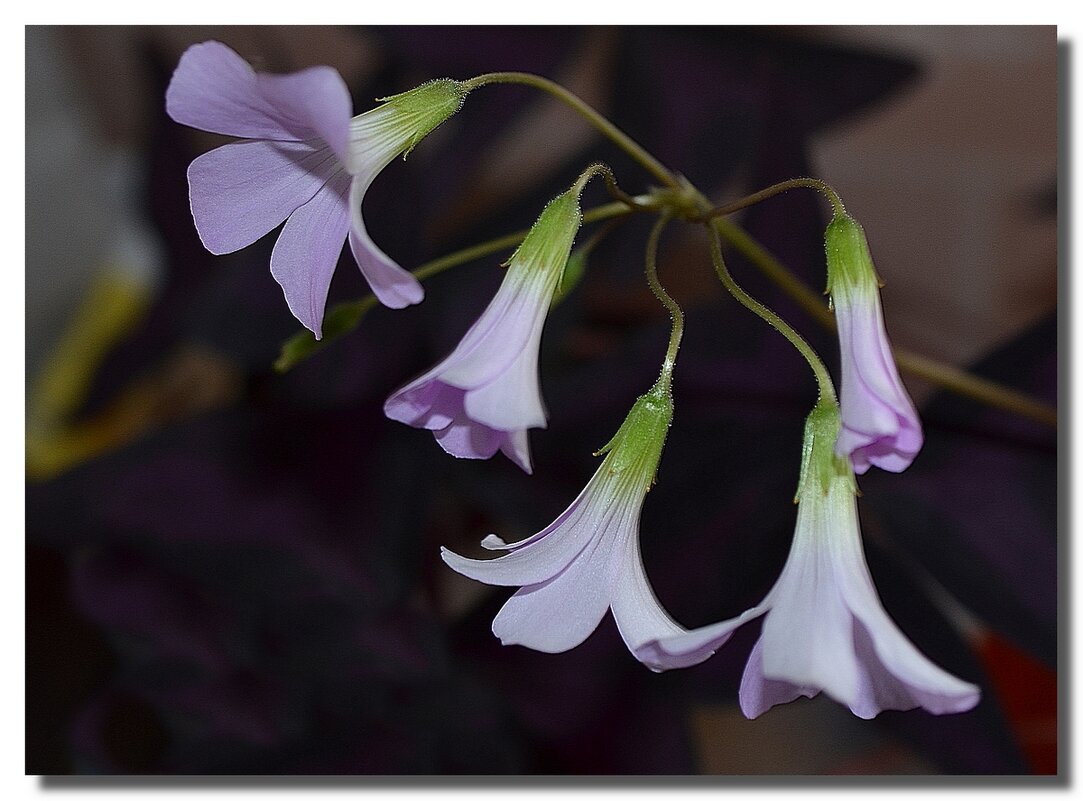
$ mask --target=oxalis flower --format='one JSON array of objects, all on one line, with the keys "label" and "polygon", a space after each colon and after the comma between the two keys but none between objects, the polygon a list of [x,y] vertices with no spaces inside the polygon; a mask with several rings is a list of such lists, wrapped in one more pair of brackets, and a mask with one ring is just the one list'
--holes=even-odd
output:
[{"label": "oxalis flower", "polygon": [[[484,538],[482,546],[507,553],[492,560],[469,559],[442,548],[442,558],[451,568],[468,577],[490,585],[519,587],[498,613],[491,628],[504,645],[518,644],[547,653],[563,652],[577,646],[590,635],[610,608],[624,642],[634,653],[643,643],[683,631],[660,606],[645,576],[638,541],[640,510],[655,476],[673,409],[667,381],[660,380],[651,391],[638,399],[612,440],[598,452],[606,457],[581,493],[551,525],[523,540],[508,545],[494,534]],[[666,655],[674,667],[701,661],[698,657],[685,660]]]},{"label": "oxalis flower", "polygon": [[842,428],[837,444],[837,453],[850,457],[855,473],[864,474],[871,464],[891,472],[901,472],[910,465],[923,443],[922,428],[914,405],[900,379],[884,325],[878,282],[864,232],[859,224],[847,215],[837,213],[827,228],[825,236],[828,270],[828,287],[837,322],[841,356],[840,397]]},{"label": "oxalis flower", "polygon": [[271,273],[282,287],[291,312],[319,338],[328,288],[344,242],[348,237],[353,255],[376,297],[385,305],[397,309],[423,300],[422,285],[371,242],[360,212],[364,194],[378,173],[400,154],[404,154],[460,108],[467,92],[460,82],[440,79],[388,99],[380,106],[352,119],[352,103],[345,82],[333,68],[320,66],[282,75],[256,73],[237,53],[219,42],[209,41],[189,47],[182,56],[166,92],[166,110],[175,121],[199,129],[248,140],[223,146],[194,159],[188,170],[191,208],[196,228],[205,247],[214,254],[230,253],[250,244],[286,221],[271,255]]},{"label": "oxalis flower", "polygon": [[834,403],[819,405],[808,418],[798,496],[798,513],[792,549],[778,580],[761,603],[736,618],[648,643],[643,649],[663,667],[680,667],[685,659],[722,647],[737,627],[758,616],[766,616],[759,641],[754,646],[745,669],[739,693],[741,710],[752,719],[775,705],[824,692],[862,718],[871,718],[886,709],[905,710],[921,707],[934,714],[964,712],[979,702],[980,689],[945,672],[920,653],[888,616],[878,598],[863,554],[856,505],[854,475],[847,461],[832,451],[841,422]]},{"label": "oxalis flower", "polygon": [[541,335],[555,289],[563,273],[581,218],[579,184],[550,202],[509,261],[505,276],[493,300],[446,359],[390,396],[383,407],[388,418],[433,431],[437,441],[449,454],[464,458],[489,458],[499,449],[529,474],[532,470],[527,429],[546,427],[546,413],[539,386],[538,359]]}]

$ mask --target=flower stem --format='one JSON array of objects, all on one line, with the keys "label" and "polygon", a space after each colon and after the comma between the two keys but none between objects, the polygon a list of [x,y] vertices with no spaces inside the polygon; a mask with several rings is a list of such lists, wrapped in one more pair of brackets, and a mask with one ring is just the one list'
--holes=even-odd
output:
[{"label": "flower stem", "polygon": [[715,231],[735,248],[820,324],[831,328],[835,326],[834,316],[822,299],[822,295],[811,288],[798,278],[784,265],[741,227],[727,220],[715,219],[710,222]]},{"label": "flower stem", "polygon": [[822,192],[831,203],[836,214],[845,214],[845,209],[841,200],[837,193],[830,185],[823,181],[815,178],[803,177],[780,182],[731,203],[716,207],[705,213],[701,219],[706,221],[716,217],[727,215],[755,204],[774,196],[795,188],[811,188]]},{"label": "flower stem", "polygon": [[577,96],[565,88],[550,80],[530,73],[518,72],[497,72],[480,75],[462,83],[468,92],[480,86],[499,83],[527,85],[545,92],[567,105],[603,134],[666,186],[678,189],[679,183],[675,176],[647,151],[606,118]]},{"label": "flower stem", "polygon": [[651,211],[656,210],[657,206],[650,202],[650,196],[638,198],[628,195],[619,187],[614,173],[608,165],[602,162],[598,162],[585,169],[573,187],[577,194],[581,194],[586,184],[596,175],[601,174],[605,181],[607,190],[613,199],[628,206],[630,210],[643,211]]},{"label": "flower stem", "polygon": [[672,217],[664,211],[653,227],[649,236],[646,249],[646,260],[645,273],[651,289],[658,299],[670,312],[672,324],[671,333],[660,379],[668,389],[684,329],[684,315],[680,306],[661,284],[657,275],[657,250],[661,233]]},{"label": "flower stem", "polygon": [[736,283],[725,264],[722,256],[719,235],[716,221],[709,224],[711,257],[717,273],[724,286],[736,300],[764,320],[778,331],[795,347],[808,363],[814,374],[819,388],[819,400],[825,400],[830,403],[837,402],[834,387],[827,369],[812,347],[790,326],[768,307],[753,298]]}]

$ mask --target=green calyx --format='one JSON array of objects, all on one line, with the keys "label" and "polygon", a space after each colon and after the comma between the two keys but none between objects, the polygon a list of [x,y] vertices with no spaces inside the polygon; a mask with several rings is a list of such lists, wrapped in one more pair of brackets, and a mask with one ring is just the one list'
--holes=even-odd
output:
[{"label": "green calyx", "polygon": [[404,159],[417,143],[458,111],[462,106],[469,91],[462,82],[450,79],[435,79],[404,93],[377,99],[384,104],[374,111],[388,115],[388,125],[399,129],[403,134],[403,153]]},{"label": "green calyx", "polygon": [[574,240],[582,221],[578,193],[569,190],[550,201],[519,246],[509,259],[507,264],[526,264],[538,269],[560,268],[555,274],[559,278],[564,272]]},{"label": "green calyx", "polygon": [[657,469],[673,415],[673,405],[668,376],[663,375],[649,391],[637,399],[617,432],[607,444],[594,454],[606,456],[602,469],[608,469],[610,473],[624,473],[628,483],[641,484],[645,489],[654,483]]},{"label": "green calyx", "polygon": [[825,243],[828,276],[827,289],[832,298],[851,295],[855,293],[876,291],[880,285],[875,270],[865,234],[859,223],[847,214],[836,212],[825,232]]},{"label": "green calyx", "polygon": [[856,481],[848,459],[835,453],[835,446],[841,426],[839,407],[836,402],[821,399],[806,419],[799,481],[795,502],[799,502],[813,493],[827,494],[833,483],[846,480],[852,492],[857,493]]},{"label": "green calyx", "polygon": [[590,247],[582,246],[573,249],[570,253],[550,306],[555,307],[575,289],[581,281],[586,270]]}]

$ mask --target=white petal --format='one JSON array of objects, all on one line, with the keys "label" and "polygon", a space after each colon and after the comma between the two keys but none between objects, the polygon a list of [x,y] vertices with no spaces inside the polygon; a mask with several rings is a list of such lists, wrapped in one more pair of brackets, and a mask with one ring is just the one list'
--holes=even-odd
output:
[{"label": "white petal", "polygon": [[610,604],[616,561],[611,552],[611,538],[598,531],[566,569],[546,582],[523,587],[508,600],[493,621],[492,630],[504,645],[518,644],[547,653],[564,652],[582,643],[597,627]]},{"label": "white petal", "polygon": [[528,431],[523,429],[508,431],[500,447],[501,451],[527,474],[532,474],[532,461],[531,457]]},{"label": "white petal", "polygon": [[314,333],[317,339],[321,338],[322,323],[329,286],[344,245],[349,224],[345,198],[347,177],[343,174],[329,182],[310,200],[295,211],[288,219],[273,249],[271,259],[271,274],[282,287],[288,306],[296,318]]},{"label": "white petal", "polygon": [[547,427],[546,410],[540,392],[538,365],[538,352],[542,328],[539,323],[532,332],[531,337],[505,371],[487,384],[467,392],[464,403],[467,415],[478,422],[507,431]]},{"label": "white petal", "polygon": [[[442,548],[441,556],[451,568],[466,576],[485,583],[503,586],[520,586],[535,585],[557,576],[584,550],[593,539],[597,539],[620,513],[622,504],[605,492],[605,482],[599,483],[597,473],[570,506],[548,526],[525,540],[506,546],[511,552],[497,559],[479,560],[466,558]],[[492,548],[495,544],[490,538],[486,538]]]},{"label": "white petal", "polygon": [[[682,667],[700,662],[727,642],[738,627],[768,611],[768,607],[764,602],[745,611],[739,616],[712,624],[665,637],[654,642],[645,644],[642,648],[649,648],[655,660],[665,669]],[[706,654],[701,659],[699,654]]]},{"label": "white petal", "polygon": [[638,510],[634,523],[623,533],[624,541],[620,546],[621,560],[613,593],[611,608],[618,629],[630,651],[649,668],[657,672],[668,669],[691,666],[705,660],[715,652],[710,648],[694,649],[680,656],[668,654],[652,645],[659,640],[686,632],[660,604],[646,576],[639,545]]},{"label": "white petal", "polygon": [[831,543],[837,579],[842,594],[854,617],[856,646],[863,668],[861,697],[855,713],[868,718],[885,709],[908,709],[920,706],[935,714],[964,711],[975,706],[980,696],[979,688],[948,673],[926,658],[899,629],[886,613],[873,585],[864,556],[854,507],[852,522]]},{"label": "white petal", "polygon": [[789,683],[801,687],[818,687],[840,702],[850,705],[858,693],[859,669],[854,645],[852,616],[835,580],[835,570],[830,549],[824,546],[827,538],[840,536],[833,527],[846,521],[839,518],[838,510],[845,508],[848,486],[843,482],[835,482],[827,499],[814,491],[803,494],[799,506],[794,541],[782,573],[770,595],[771,611],[765,621],[761,637],[763,673],[765,678]]},{"label": "white petal", "polygon": [[788,703],[800,697],[812,698],[819,693],[819,688],[801,687],[785,681],[764,678],[762,663],[762,638],[754,646],[745,667],[739,691],[739,701],[742,712],[748,719],[754,719],[775,705]]},{"label": "white petal", "polygon": [[349,238],[352,253],[373,293],[382,304],[391,308],[401,308],[421,302],[424,297],[424,291],[419,281],[390,258],[373,242],[364,225],[361,208],[364,196],[372,178],[367,176],[355,176],[351,185],[349,199],[351,222]]},{"label": "white petal", "polygon": [[[448,383],[466,389],[481,388],[497,379],[522,357],[527,360],[516,365],[520,376],[528,380],[531,372],[536,386],[537,352],[555,281],[547,279],[546,275],[524,275],[522,265],[512,264],[494,298],[446,361],[441,377]],[[524,351],[529,348],[534,351],[524,357]]]}]

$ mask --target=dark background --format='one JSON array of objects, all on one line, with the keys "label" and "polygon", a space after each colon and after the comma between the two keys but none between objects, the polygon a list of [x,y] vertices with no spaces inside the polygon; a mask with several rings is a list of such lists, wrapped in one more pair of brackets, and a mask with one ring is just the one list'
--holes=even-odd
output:
[{"label": "dark background", "polygon": [[[626,221],[596,249],[581,287],[550,316],[542,346],[542,384],[551,426],[532,434],[536,475],[528,478],[503,457],[472,463],[446,457],[429,435],[386,420],[380,411],[387,394],[447,353],[494,293],[501,255],[435,277],[421,307],[371,311],[357,331],[283,376],[270,369],[282,341],[298,329],[267,270],[273,235],[238,253],[217,258],[202,250],[188,214],[185,166],[219,139],[175,125],[164,115],[163,90],[184,46],[217,37],[264,71],[332,63],[349,82],[358,107],[429,79],[516,69],[563,81],[675,170],[721,201],[800,174],[831,180],[870,235],[893,341],[1054,403],[1057,395],[1056,252],[1056,44],[1054,28],[27,28],[27,773],[339,774],[1056,773],[1057,446],[1055,429],[951,395],[904,375],[924,415],[927,447],[902,476],[871,472],[860,481],[867,557],[887,610],[937,664],[983,687],[983,703],[963,716],[889,712],[868,723],[824,698],[790,704],[749,723],[735,707],[738,679],[759,626],[749,626],[700,667],[654,676],[629,656],[608,617],[582,647],[554,656],[498,644],[488,626],[509,590],[478,585],[449,572],[437,558],[440,545],[471,553],[489,531],[516,540],[543,527],[578,493],[631,402],[655,379],[669,324],[641,277],[647,221]],[[693,627],[736,614],[759,600],[777,575],[791,541],[801,425],[816,392],[800,356],[717,287],[701,232],[674,226],[662,242],[660,274],[689,311],[676,377],[674,427],[642,519],[644,561],[660,598],[680,622]],[[375,181],[364,208],[374,240],[406,267],[524,226],[593,159],[610,162],[627,192],[645,191],[650,178],[558,104],[516,86],[475,91],[462,112]],[[824,204],[813,193],[793,192],[745,212],[740,222],[811,286],[822,287]],[[834,366],[834,340],[735,253],[729,266],[750,291],[795,324]],[[347,255],[332,285],[332,300],[359,297],[366,287]],[[587,190],[585,207],[608,201],[599,184]]]}]

